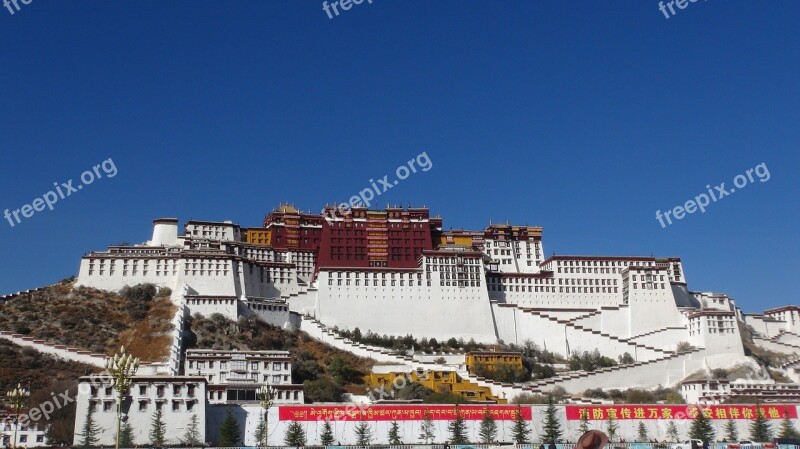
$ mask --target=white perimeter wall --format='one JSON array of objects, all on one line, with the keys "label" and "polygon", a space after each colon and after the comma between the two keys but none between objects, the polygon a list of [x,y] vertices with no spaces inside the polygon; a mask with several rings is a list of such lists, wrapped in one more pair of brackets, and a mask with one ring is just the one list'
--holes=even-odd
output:
[{"label": "white perimeter wall", "polygon": [[[244,438],[244,446],[257,446],[254,433],[264,411],[256,404],[240,406],[213,405],[208,407],[206,425],[208,442],[213,444],[219,437],[219,428],[226,415],[226,408],[230,407],[233,416],[237,419]],[[636,440],[639,422],[644,422],[649,437],[662,441],[668,439],[666,430],[670,420],[631,420],[615,420],[619,427],[618,437],[630,442]],[[271,407],[268,416],[269,435],[268,446],[282,445],[286,429],[291,422],[278,420],[278,407]],[[331,421],[336,441],[342,444],[356,444],[354,429],[359,421]],[[419,443],[420,426],[421,420],[398,421],[402,441],[407,444]],[[566,420],[564,406],[558,406],[558,416],[565,438],[575,442],[580,433],[578,420]],[[543,421],[546,406],[532,406],[533,419],[529,423],[532,433],[532,441],[539,441],[543,431]],[[373,444],[388,444],[388,431],[391,421],[368,421],[373,431]],[[314,421],[300,421],[306,433],[307,445],[320,445],[319,438],[323,423]],[[434,443],[442,443],[450,439],[447,429],[448,420],[434,420]],[[498,421],[498,442],[510,442],[512,421]],[[479,441],[479,420],[467,420],[467,436],[472,441]],[[686,439],[692,422],[691,419],[675,420],[681,439]],[[749,433],[750,420],[734,420],[740,434],[744,439]],[[710,420],[718,436],[724,435],[724,426],[727,420]],[[606,421],[590,420],[590,428],[606,431]],[[777,420],[771,420],[774,429],[780,424]],[[794,419],[794,426],[798,427],[798,420]]]}]

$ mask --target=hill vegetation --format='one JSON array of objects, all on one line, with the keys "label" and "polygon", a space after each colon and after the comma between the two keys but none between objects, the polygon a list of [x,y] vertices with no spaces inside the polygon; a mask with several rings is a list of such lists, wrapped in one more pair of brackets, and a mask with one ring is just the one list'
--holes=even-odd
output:
[{"label": "hill vegetation", "polygon": [[[76,396],[79,377],[94,372],[95,368],[91,366],[67,361],[4,341],[0,339],[0,392],[4,393],[19,384],[29,389],[31,394],[25,405],[28,408],[37,407],[47,401],[52,401],[53,393],[58,397],[66,391],[72,399]],[[73,434],[75,411],[75,403],[71,402],[65,406],[57,408],[50,416],[48,438],[54,445],[71,445],[73,441]],[[41,417],[38,422],[34,421],[34,425],[45,427],[45,418]]]},{"label": "hill vegetation", "polygon": [[49,343],[65,345],[102,354],[113,354],[122,344],[144,361],[159,361],[168,356],[171,339],[169,332],[172,328],[171,320],[177,309],[170,301],[168,289],[158,290],[149,284],[126,288],[120,294],[83,287],[74,287],[74,280],[65,280],[57,284],[38,291],[23,294],[7,302],[0,307],[0,329],[44,340]]}]

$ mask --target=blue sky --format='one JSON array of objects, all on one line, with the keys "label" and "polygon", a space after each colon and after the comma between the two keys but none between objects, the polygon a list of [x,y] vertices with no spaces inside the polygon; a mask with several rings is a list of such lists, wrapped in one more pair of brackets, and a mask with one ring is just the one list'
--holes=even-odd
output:
[{"label": "blue sky", "polygon": [[[0,221],[0,293],[41,286],[77,273],[82,252],[122,241],[141,242],[150,237],[152,218],[230,220],[256,227],[269,210],[284,200],[315,212],[327,202],[343,201],[424,150],[434,168],[413,175],[377,198],[377,203],[425,204],[444,217],[445,227],[481,228],[491,221],[544,226],[545,252],[564,254],[682,256],[691,290],[727,292],[748,312],[797,301],[798,245],[798,185],[800,129],[800,41],[796,25],[800,2],[709,1],[692,3],[667,20],[654,0],[586,1],[421,1],[373,0],[328,19],[320,1],[164,1],[64,2],[34,0],[13,15],[0,8],[0,148],[3,154],[1,211],[20,208],[61,184],[111,157],[119,173],[105,177],[14,226]],[[724,181],[729,188],[735,176],[763,162],[769,168],[770,181],[753,183],[663,229],[654,214],[672,208]]]}]

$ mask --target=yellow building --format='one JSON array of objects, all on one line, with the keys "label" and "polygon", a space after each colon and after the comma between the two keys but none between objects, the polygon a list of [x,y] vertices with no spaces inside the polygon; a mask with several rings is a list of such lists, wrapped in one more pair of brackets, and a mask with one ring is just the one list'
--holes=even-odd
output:
[{"label": "yellow building", "polygon": [[405,385],[405,381],[396,378],[408,377],[412,382],[420,384],[436,392],[442,392],[456,394],[470,401],[481,402],[492,402],[500,404],[506,404],[507,400],[499,398],[493,395],[488,387],[481,387],[461,378],[455,371],[412,371],[411,373],[399,372],[377,373],[373,372],[364,377],[371,389],[379,389],[383,387],[383,391],[390,391],[394,385]]},{"label": "yellow building", "polygon": [[245,241],[252,244],[261,245],[270,245],[270,230],[262,228],[249,228],[244,230]]},{"label": "yellow building", "polygon": [[499,365],[508,365],[515,368],[524,369],[522,352],[505,352],[483,351],[474,351],[466,353],[466,362],[467,368],[470,373],[475,374],[478,366],[483,366],[486,371],[495,371]]}]

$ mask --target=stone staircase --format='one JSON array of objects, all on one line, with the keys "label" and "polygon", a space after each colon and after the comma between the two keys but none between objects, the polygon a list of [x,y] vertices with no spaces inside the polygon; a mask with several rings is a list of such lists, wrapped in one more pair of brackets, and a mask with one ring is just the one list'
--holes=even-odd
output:
[{"label": "stone staircase", "polygon": [[625,344],[631,347],[631,352],[636,352],[636,348],[650,351],[659,355],[665,356],[674,353],[671,351],[662,350],[662,349],[632,341],[633,338],[620,337],[574,323],[575,321],[587,317],[589,314],[570,320],[564,320],[553,317],[539,310],[517,306],[522,312],[541,317],[568,327],[602,337],[612,341]]},{"label": "stone staircase", "polygon": [[771,338],[766,338],[753,336],[753,341],[756,345],[768,350],[784,354],[800,354],[800,346],[778,341],[777,340],[784,332],[782,332]]},{"label": "stone staircase", "polygon": [[48,287],[40,287],[23,291],[19,291],[11,294],[0,296],[0,304],[3,304],[18,297],[22,295],[31,293],[43,290]]},{"label": "stone staircase", "polygon": [[359,356],[373,359],[379,362],[393,364],[404,365],[415,370],[448,370],[446,366],[431,362],[419,361],[408,355],[399,355],[385,348],[375,347],[358,343],[346,338],[342,337],[315,318],[308,316],[303,316],[300,329],[316,339],[342,350],[347,351]]},{"label": "stone staircase", "polygon": [[[568,372],[551,378],[539,380],[525,384],[516,384],[504,383],[470,374],[464,366],[455,367],[419,360],[409,355],[398,355],[387,349],[356,343],[339,335],[311,316],[303,316],[301,320],[301,329],[313,337],[339,349],[386,364],[397,364],[413,370],[454,370],[465,381],[490,389],[492,395],[510,402],[517,396],[524,393],[535,394],[543,394],[558,386],[562,386],[568,391],[575,393],[588,389],[583,387],[576,389],[582,382],[592,385],[603,385],[609,388],[627,388],[628,379],[637,375],[648,377],[649,383],[666,385],[677,382],[693,369],[687,361],[695,355],[703,351],[702,348],[680,353],[659,350],[645,345],[627,342],[632,347],[646,348],[661,356],[649,360],[599,369],[591,372],[581,371]],[[575,403],[604,403],[597,399],[575,397],[571,399]],[[671,378],[668,373],[670,364],[681,367],[676,375]],[[581,326],[551,317],[542,317],[581,329]],[[603,337],[624,343],[626,340],[606,334]],[[597,331],[588,330],[594,335],[603,335]],[[698,360],[697,365],[702,366]]]},{"label": "stone staircase", "polygon": [[[542,390],[549,390],[558,385],[570,380],[590,378],[609,373],[616,375],[621,374],[626,371],[639,367],[657,364],[663,362],[670,361],[691,354],[698,353],[704,349],[695,349],[681,353],[670,353],[662,357],[646,361],[635,362],[631,364],[617,365],[611,367],[601,368],[594,371],[574,371],[550,378],[540,380],[531,384],[531,387]],[[602,383],[605,387],[607,383]]]},{"label": "stone staircase", "polygon": [[666,327],[659,329],[654,330],[634,336],[627,338],[627,340],[633,340],[653,335],[671,330],[687,330],[686,326],[679,327],[673,326],[671,327]]},{"label": "stone staircase", "polygon": [[[506,384],[470,374],[465,371],[458,371],[459,375],[479,385],[490,387],[494,395],[512,401],[517,395],[525,393],[534,394],[544,394],[559,386],[572,393],[583,391],[594,385],[602,385],[606,388],[626,388],[630,387],[628,380],[631,376],[641,372],[645,369],[656,371],[662,375],[662,379],[653,380],[652,383],[665,385],[675,382],[670,382],[665,371],[669,363],[684,365],[683,361],[705,350],[703,349],[693,349],[693,350],[681,353],[672,353],[656,359],[630,364],[598,369],[590,372],[584,371],[577,371],[566,373],[561,375],[524,384]],[[684,377],[687,370],[683,369],[673,380],[676,382]],[[592,399],[580,398],[585,401],[592,401]],[[582,383],[588,384],[584,386],[578,386]],[[589,382],[573,382],[577,380]],[[660,363],[665,368],[659,368]]]},{"label": "stone staircase", "polygon": [[287,293],[281,293],[279,298],[287,301],[291,298],[297,297],[308,294],[310,292],[316,292],[317,288],[303,282],[298,282],[298,291]]},{"label": "stone staircase", "polygon": [[[63,360],[85,364],[99,368],[105,368],[108,356],[104,354],[93,353],[89,351],[82,350],[64,345],[47,342],[43,340],[6,331],[0,331],[0,338],[20,346],[31,348],[41,353],[55,356]],[[152,362],[154,363],[141,363],[139,374],[154,374],[157,372],[163,372],[168,365],[164,363]]]}]

